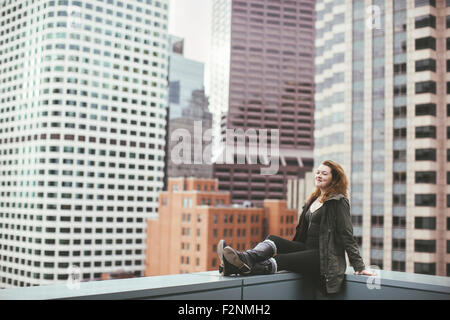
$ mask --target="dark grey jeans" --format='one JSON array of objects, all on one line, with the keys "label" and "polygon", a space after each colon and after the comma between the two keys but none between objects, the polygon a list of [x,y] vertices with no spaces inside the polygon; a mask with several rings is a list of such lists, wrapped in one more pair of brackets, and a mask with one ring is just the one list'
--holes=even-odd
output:
[{"label": "dark grey jeans", "polygon": [[285,270],[293,272],[305,274],[318,277],[320,273],[319,250],[317,249],[308,249],[305,244],[301,242],[288,240],[274,235],[270,235],[266,238],[274,242],[277,248],[277,255],[273,258],[277,261],[277,270]]}]

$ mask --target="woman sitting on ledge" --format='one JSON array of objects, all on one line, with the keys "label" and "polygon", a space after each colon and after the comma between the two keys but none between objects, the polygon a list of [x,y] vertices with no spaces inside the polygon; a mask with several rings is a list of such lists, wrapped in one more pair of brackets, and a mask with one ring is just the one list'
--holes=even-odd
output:
[{"label": "woman sitting on ledge", "polygon": [[269,274],[282,270],[305,274],[317,278],[327,293],[339,293],[345,274],[346,266],[345,251],[356,274],[373,276],[374,274],[366,270],[353,235],[349,202],[347,198],[348,181],[343,169],[338,163],[328,160],[320,165],[315,174],[315,190],[310,196],[303,208],[293,241],[287,240],[274,235],[270,235],[253,249],[243,252],[239,252],[226,245],[224,240],[220,240],[218,247],[218,253],[221,263],[219,270],[221,274],[226,276],[234,274],[248,275]]}]

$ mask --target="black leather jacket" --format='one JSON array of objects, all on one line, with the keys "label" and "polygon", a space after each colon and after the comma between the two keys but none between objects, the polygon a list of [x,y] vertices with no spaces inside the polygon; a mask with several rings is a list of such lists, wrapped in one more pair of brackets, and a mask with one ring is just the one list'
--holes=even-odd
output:
[{"label": "black leather jacket", "polygon": [[[331,197],[323,204],[325,210],[322,215],[320,226],[319,244],[320,262],[320,275],[325,282],[325,286],[327,293],[336,293],[340,291],[343,282],[345,278],[346,265],[345,252],[347,253],[349,260],[355,271],[361,271],[365,269],[364,263],[359,253],[358,246],[353,235],[353,229],[351,221],[349,200],[343,195],[339,194]],[[306,235],[305,215],[311,203],[305,204],[296,229],[296,234],[293,240],[296,241],[304,242]]]}]

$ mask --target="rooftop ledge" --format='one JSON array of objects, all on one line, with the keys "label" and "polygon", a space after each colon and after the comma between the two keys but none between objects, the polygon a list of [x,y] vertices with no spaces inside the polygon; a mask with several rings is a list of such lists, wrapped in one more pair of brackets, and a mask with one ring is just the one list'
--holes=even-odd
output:
[{"label": "rooftop ledge", "polygon": [[241,276],[225,277],[214,271],[196,273],[146,277],[126,279],[84,282],[70,285],[66,284],[60,284],[20,288],[0,289],[0,300],[36,300],[69,299],[121,300],[126,299],[226,300],[303,300],[326,299],[363,300],[417,300],[450,300],[450,277],[445,277],[379,270],[378,277],[370,277],[353,274],[353,269],[349,268],[346,275],[346,281],[342,292],[332,297],[325,296],[313,288],[310,280],[299,274],[283,271],[272,275],[252,276],[245,277]]}]

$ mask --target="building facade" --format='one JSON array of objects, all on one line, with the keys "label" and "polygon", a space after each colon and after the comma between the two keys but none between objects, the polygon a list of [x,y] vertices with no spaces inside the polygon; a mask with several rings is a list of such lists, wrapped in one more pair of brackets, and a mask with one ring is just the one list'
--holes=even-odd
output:
[{"label": "building facade", "polygon": [[184,56],[184,39],[171,35],[170,35],[169,42],[169,49],[170,51],[169,58],[169,115],[170,119],[180,118],[184,115],[182,113],[185,108],[189,107],[193,92],[195,91],[204,89],[204,63],[189,59]]},{"label": "building facade", "polygon": [[315,140],[314,161],[316,165],[329,158],[342,164],[350,178],[352,214],[355,234],[360,243],[364,260],[383,269],[441,275],[450,275],[449,245],[449,154],[449,72],[450,3],[446,1],[399,0],[395,1],[373,0],[346,1],[342,0],[318,0],[316,6],[316,87]]},{"label": "building facade", "polygon": [[[279,162],[279,169],[275,174],[265,175],[259,171],[263,162],[228,163],[215,161],[214,168],[214,177],[219,178],[219,189],[230,191],[233,203],[251,201],[262,207],[263,199],[285,199],[287,179],[301,176],[312,167],[314,95],[314,1],[305,0],[255,1],[234,1],[215,0],[214,7],[212,36],[211,81],[210,91],[213,116],[213,132],[226,144],[231,142],[226,140],[227,131],[241,130],[246,133],[253,130],[258,133],[267,130],[267,141],[260,137],[259,143],[277,144],[276,151]],[[252,152],[246,143],[247,155]],[[224,11],[215,12],[219,8]]]},{"label": "building facade", "polygon": [[182,117],[169,120],[167,162],[167,177],[185,177],[212,178],[211,149],[212,140],[211,138],[212,116],[208,109],[208,99],[205,95],[204,90],[193,90],[188,107],[184,108],[182,112]]},{"label": "building facade", "polygon": [[166,163],[167,172],[166,177],[189,177],[212,178],[211,151],[211,136],[212,116],[208,109],[209,103],[204,91],[204,64],[184,57],[184,40],[171,35],[170,40],[169,81],[169,108]]},{"label": "building facade", "polygon": [[0,287],[30,286],[69,281],[73,272],[81,282],[101,278],[101,273],[111,273],[119,270],[139,276],[144,272],[146,218],[157,216],[158,194],[163,185],[168,52],[167,47],[168,0],[152,1],[147,0],[129,1],[110,0],[98,1],[1,1],[0,6],[0,276]]},{"label": "building facade", "polygon": [[218,179],[178,178],[169,178],[168,191],[161,192],[159,199],[160,203],[160,213],[158,219],[149,219],[147,223],[146,276],[198,272],[218,269],[220,261],[217,255],[217,245],[220,239],[225,239],[227,244],[238,250],[246,250],[254,246],[269,234],[277,235],[293,239],[297,222],[296,210],[287,210],[285,201],[275,200],[264,201],[264,208],[260,208],[231,204],[229,192],[218,191]]}]

